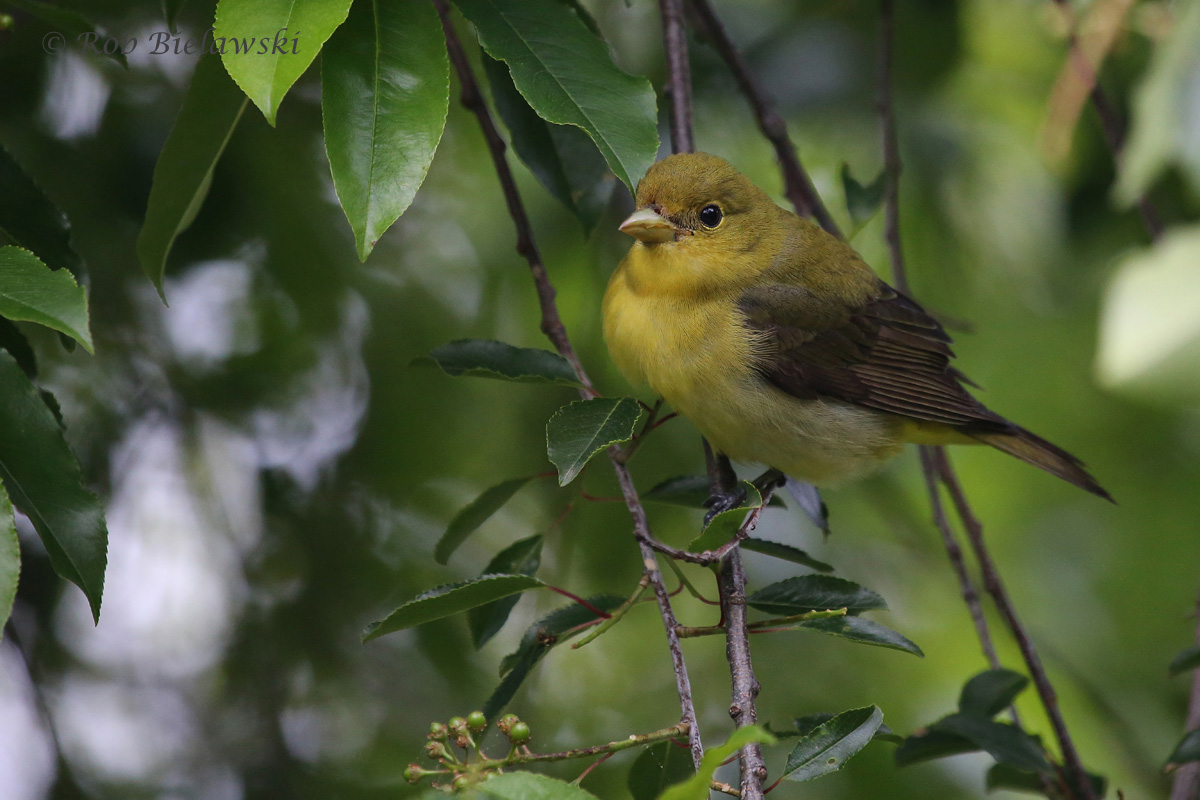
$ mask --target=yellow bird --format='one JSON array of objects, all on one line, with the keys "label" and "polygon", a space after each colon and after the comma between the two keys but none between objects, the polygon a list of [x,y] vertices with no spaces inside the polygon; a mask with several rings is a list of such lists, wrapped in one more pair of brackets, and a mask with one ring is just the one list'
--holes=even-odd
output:
[{"label": "yellow bird", "polygon": [[[783,208],[723,159],[709,154],[675,154],[655,164],[638,186],[635,211],[619,228],[637,240],[610,279],[603,303],[604,336],[615,364],[632,384],[648,386],[694,424],[718,452],[736,461],[759,462],[817,486],[834,485],[865,474],[899,452],[906,443],[937,445],[984,442],[1101,497],[1112,499],[1073,455],[989,410],[964,389],[966,378],[951,365],[950,336],[918,303],[883,282],[848,244]],[[718,506],[728,506],[730,498],[713,497]]]}]

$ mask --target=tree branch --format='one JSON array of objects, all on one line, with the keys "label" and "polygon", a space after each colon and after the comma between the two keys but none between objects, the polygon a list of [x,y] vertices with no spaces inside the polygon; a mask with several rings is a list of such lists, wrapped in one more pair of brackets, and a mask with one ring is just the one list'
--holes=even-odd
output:
[{"label": "tree branch", "polygon": [[[558,352],[570,362],[582,386],[580,392],[584,399],[598,395],[571,345],[556,306],[556,294],[535,244],[530,223],[505,156],[506,145],[497,130],[481,94],[463,47],[454,29],[447,0],[433,0],[443,27],[450,59],[459,80],[462,104],[476,116],[483,133],[517,233],[517,250],[528,262],[538,296],[542,315],[541,328]],[[688,674],[676,629],[678,625],[653,551],[647,542],[653,540],[642,504],[626,467],[622,462],[620,448],[613,446],[608,453],[634,524],[634,532],[640,548],[644,569],[655,595],[666,632],[681,708],[681,726],[686,724],[694,764],[698,769],[703,751]]]},{"label": "tree branch", "polygon": [[[1192,763],[1181,766],[1174,775],[1170,800],[1194,800],[1200,796],[1200,764]],[[1185,732],[1200,728],[1200,669],[1193,671],[1191,691],[1185,725]],[[1198,619],[1195,637],[1196,643],[1200,646],[1200,597],[1198,597],[1196,608]]]},{"label": "tree branch", "polygon": [[690,153],[695,151],[692,122],[690,66],[684,23],[682,0],[659,0],[667,73],[666,93],[670,103],[670,131],[673,153]]},{"label": "tree branch", "polygon": [[[722,615],[725,622],[727,659],[730,665],[732,690],[729,713],[738,728],[757,723],[756,702],[761,687],[755,677],[751,658],[747,625],[746,580],[739,548],[735,546],[721,564],[718,576],[720,591]],[[747,800],[762,800],[764,783],[768,774],[760,744],[750,744],[740,750],[739,759],[741,774],[741,797]]]},{"label": "tree branch", "polygon": [[798,215],[814,219],[827,231],[841,238],[841,232],[815,190],[809,177],[798,159],[795,146],[788,134],[786,123],[776,110],[774,102],[766,93],[756,79],[708,0],[690,0],[697,20],[711,44],[730,69],[741,91],[749,101],[760,129],[763,134],[774,147],[784,180],[784,191]]},{"label": "tree branch", "polygon": [[[982,572],[984,586],[991,596],[1016,641],[1057,738],[1065,765],[1075,786],[1071,794],[1087,800],[1094,800],[1094,793],[1057,703],[1057,696],[1040,660],[1037,650],[1019,618],[1003,584],[982,534],[982,527],[972,510],[943,448],[922,448],[922,465],[937,520],[989,662],[994,666],[998,663],[974,588],[945,518],[935,484],[939,477],[948,489]],[[881,0],[880,26],[879,107],[883,130],[886,182],[885,197],[887,212],[885,235],[892,260],[893,278],[898,288],[907,293],[907,277],[900,239],[898,186],[901,167],[891,99],[891,68],[894,19],[893,0]]]}]

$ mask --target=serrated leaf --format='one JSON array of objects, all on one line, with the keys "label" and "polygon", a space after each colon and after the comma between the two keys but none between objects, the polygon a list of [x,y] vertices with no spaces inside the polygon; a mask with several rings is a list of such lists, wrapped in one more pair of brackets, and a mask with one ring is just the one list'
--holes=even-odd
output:
[{"label": "serrated leaf", "polygon": [[614,64],[607,44],[597,37],[571,8],[558,0],[456,0],[461,11],[475,25],[483,48],[494,58],[506,62],[515,85],[531,107],[547,122],[577,126],[585,131],[600,150],[613,172],[632,192],[656,156],[658,148],[657,113],[654,92],[647,79],[628,75]]},{"label": "serrated leaf", "polygon": [[564,486],[574,480],[594,455],[607,447],[631,439],[642,409],[633,398],[594,398],[574,402],[559,409],[549,420],[546,429],[548,458],[559,469],[559,486]]},{"label": "serrated leaf", "polygon": [[845,194],[847,209],[855,226],[862,226],[877,213],[882,205],[887,176],[885,170],[881,170],[877,177],[865,186],[852,177],[848,164],[843,163],[841,169],[841,177]]},{"label": "serrated leaf", "polygon": [[[589,608],[578,604],[573,604],[558,609],[545,616],[527,629],[516,651],[505,656],[500,665],[500,673],[503,679],[486,702],[483,710],[488,719],[494,719],[511,700],[538,662],[554,647],[580,632],[573,630],[597,617]],[[624,603],[624,598],[608,595],[586,598],[592,606],[607,613]]]},{"label": "serrated leaf", "polygon": [[414,360],[414,366],[432,363],[451,376],[472,376],[528,383],[551,383],[568,386],[580,386],[579,381],[569,362],[557,353],[535,348],[517,347],[506,343],[490,340],[466,339],[451,342],[434,349],[428,357]]},{"label": "serrated leaf", "polygon": [[215,168],[243,113],[247,100],[224,71],[217,57],[205,55],[199,60],[181,110],[156,162],[146,214],[137,242],[137,253],[143,268],[161,295],[167,259],[177,236],[190,226],[207,194]]},{"label": "serrated leaf", "polygon": [[94,351],[89,327],[87,295],[83,288],[77,285],[71,273],[66,270],[53,271],[30,251],[14,246],[0,247],[0,315],[10,320],[34,322],[56,330],[78,341],[90,353]]},{"label": "serrated leaf", "polygon": [[46,548],[55,572],[80,587],[88,599],[94,618],[98,621],[106,567],[108,534],[104,518],[104,508],[99,499],[84,487],[80,467],[65,440],[59,423],[37,389],[8,353],[0,351],[0,478],[8,489],[13,505],[29,517]]},{"label": "serrated leaf", "polygon": [[738,506],[724,511],[714,516],[699,537],[692,540],[688,549],[693,552],[703,552],[716,549],[726,544],[736,536],[750,511],[762,506],[762,497],[758,490],[748,482],[742,482],[741,487],[744,492],[744,497]]},{"label": "serrated leaf", "polygon": [[896,751],[895,761],[898,768],[914,764],[980,750],[981,748],[969,740],[950,732],[934,729],[927,729],[906,738]]},{"label": "serrated leaf", "polygon": [[346,20],[352,0],[220,0],[217,5],[213,37],[229,75],[265,116],[269,124],[274,126],[279,105],[286,93],[313,61],[333,32]]},{"label": "serrated leaf", "polygon": [[65,215],[59,210],[7,150],[0,146],[0,211],[0,231],[12,242],[33,252],[54,270],[67,269],[81,281],[84,273],[82,262],[71,245],[70,226]]},{"label": "serrated leaf", "polygon": [[700,770],[687,780],[672,786],[662,794],[660,800],[708,800],[711,781],[716,770],[724,761],[748,744],[772,744],[776,741],[774,736],[765,729],[755,725],[742,727],[735,730],[724,744],[706,751],[701,763]]},{"label": "serrated leaf", "polygon": [[854,615],[869,610],[887,608],[886,602],[876,593],[851,581],[826,575],[804,575],[786,579],[759,589],[747,598],[747,604],[762,611],[783,615],[803,614],[807,611],[846,608],[847,614]]},{"label": "serrated leaf", "polygon": [[368,626],[362,637],[364,642],[392,632],[401,630],[459,613],[496,600],[534,588],[543,587],[544,583],[538,579],[527,575],[485,575],[468,581],[440,586],[422,594],[403,604],[382,620]]},{"label": "serrated leaf", "polygon": [[860,643],[908,652],[919,657],[924,657],[924,653],[915,643],[898,633],[876,622],[860,617],[843,617],[807,620],[794,623],[795,627],[808,629],[843,638]]},{"label": "serrated leaf", "polygon": [[1100,333],[1095,369],[1098,379],[1108,387],[1138,397],[1186,405],[1200,402],[1200,315],[1193,313],[1200,303],[1200,281],[1195,280],[1196,264],[1200,262],[1200,225],[1173,230],[1149,249],[1135,252],[1125,257],[1107,286],[1100,321]]},{"label": "serrated leaf", "polygon": [[[705,475],[687,475],[673,477],[662,481],[641,495],[642,500],[697,509],[703,508],[711,493],[710,479]],[[779,497],[773,496],[767,506],[780,507],[784,505]]]},{"label": "serrated leaf", "polygon": [[0,640],[2,640],[4,628],[12,612],[20,573],[20,545],[15,523],[13,507],[4,486],[0,482]]},{"label": "serrated leaf", "polygon": [[440,564],[446,564],[451,556],[467,538],[502,507],[526,484],[535,476],[524,476],[506,481],[489,488],[456,514],[435,546],[435,560]]},{"label": "serrated leaf", "polygon": [[695,773],[689,748],[680,747],[670,742],[659,742],[644,749],[635,761],[630,770],[627,781],[627,787],[634,800],[655,800],[667,787],[685,780]]},{"label": "serrated leaf", "polygon": [[1169,675],[1174,676],[1186,671],[1189,671],[1200,667],[1200,645],[1195,645],[1184,650],[1177,654],[1171,662],[1168,669]]},{"label": "serrated leaf", "polygon": [[749,537],[742,541],[740,547],[744,550],[755,552],[807,567],[820,572],[831,572],[835,569],[830,565],[811,557],[807,552],[786,544],[779,543],[772,541]]},{"label": "serrated leaf", "polygon": [[478,786],[479,791],[485,795],[503,800],[598,800],[596,796],[573,784],[558,780],[542,774],[522,771],[517,771],[493,776]]},{"label": "serrated leaf", "polygon": [[[772,730],[775,735],[780,738],[795,736],[804,736],[810,733],[820,725],[825,723],[834,718],[835,714],[826,712],[821,712],[802,716],[794,719],[793,723],[795,730],[792,732],[782,733]],[[896,734],[885,724],[881,723],[872,738],[899,744],[904,738]]]},{"label": "serrated leaf", "polygon": [[[511,574],[534,575],[540,566],[543,541],[543,536],[536,535],[518,541],[498,553],[488,564],[483,574]],[[474,647],[480,648],[501,629],[519,600],[519,596],[510,596],[469,610],[467,617]]]},{"label": "serrated leaf", "polygon": [[792,781],[810,780],[841,769],[847,761],[869,743],[882,723],[883,713],[877,706],[872,706],[844,712],[819,725],[797,743],[788,757],[783,776]]},{"label": "serrated leaf", "polygon": [[[69,46],[83,48],[85,40],[92,43],[85,52],[91,52],[92,45],[101,53],[118,62],[124,67],[128,68],[127,57],[119,48],[110,53],[104,50],[105,38],[91,21],[76,11],[38,0],[6,0],[5,6],[11,8],[19,8],[52,27],[55,32],[61,34]],[[94,34],[96,39],[80,39],[84,34]]]},{"label": "serrated leaf", "polygon": [[1039,743],[1022,730],[1010,724],[996,722],[973,715],[960,713],[950,715],[935,723],[934,729],[954,734],[970,741],[979,748],[988,752],[997,762],[1007,764],[1015,768],[1033,772],[1051,769],[1050,763],[1046,759]]},{"label": "serrated leaf", "polygon": [[513,149],[543,187],[578,218],[586,232],[590,232],[607,204],[615,182],[605,160],[595,145],[581,129],[566,125],[552,125],[539,117],[516,89],[508,69],[503,63],[484,54],[481,59],[492,91],[493,103],[509,131]]},{"label": "serrated leaf", "polygon": [[1166,768],[1174,768],[1184,764],[1200,761],[1200,728],[1186,733],[1176,746],[1167,760]]},{"label": "serrated leaf", "polygon": [[364,261],[379,238],[410,205],[429,169],[446,123],[449,93],[449,65],[440,22],[432,5],[426,0],[362,0],[325,46],[322,58],[322,111],[326,150],[337,195],[351,227],[360,259]]},{"label": "serrated leaf", "polygon": [[1017,695],[1028,686],[1029,681],[1026,676],[1008,669],[996,669],[983,672],[971,678],[964,686],[959,699],[959,711],[966,714],[973,714],[989,719],[1013,703]]},{"label": "serrated leaf", "polygon": [[[998,763],[993,765],[986,774],[986,788],[989,792],[999,789],[1006,789],[1012,791],[1022,791],[1047,797],[1051,800],[1069,800],[1078,795],[1068,795],[1063,792],[1058,777],[1052,773],[1032,773],[1015,769],[1007,765]],[[1088,772],[1087,777],[1091,785],[1094,796],[1101,799],[1106,795],[1107,782],[1104,777]],[[1049,795],[1045,792],[1047,785],[1050,789]]]}]

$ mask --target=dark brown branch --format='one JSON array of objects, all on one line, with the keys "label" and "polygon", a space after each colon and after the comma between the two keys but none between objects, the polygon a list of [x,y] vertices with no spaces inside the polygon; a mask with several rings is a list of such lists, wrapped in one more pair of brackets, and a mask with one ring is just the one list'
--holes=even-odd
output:
[{"label": "dark brown branch", "polygon": [[[1200,764],[1192,763],[1181,766],[1174,775],[1170,800],[1196,800],[1200,795]],[[1185,725],[1185,732],[1200,728],[1200,670],[1194,670],[1192,676],[1192,685]],[[1198,619],[1195,637],[1196,643],[1200,646],[1200,597],[1198,596],[1196,610]]]},{"label": "dark brown branch", "polygon": [[670,132],[673,153],[694,153],[691,99],[691,81],[686,32],[684,25],[682,0],[659,0],[667,73],[666,92],[668,96],[670,109]]},{"label": "dark brown branch", "polygon": [[[1071,796],[1094,800],[1094,793],[1057,703],[1057,696],[1040,660],[1037,650],[1019,618],[1004,586],[983,536],[981,524],[975,516],[943,448],[921,448],[922,465],[937,521],[975,623],[984,651],[993,667],[998,663],[975,591],[958,546],[945,519],[936,485],[938,478],[947,486],[982,573],[984,585],[1017,643],[1059,743],[1064,763],[1074,785]],[[893,278],[898,288],[907,292],[907,279],[899,232],[898,181],[901,167],[891,100],[891,50],[894,32],[893,0],[881,0],[880,31],[880,78],[879,107],[883,128],[886,181],[885,196],[887,214],[886,237],[892,258]]]},{"label": "dark brown branch", "polygon": [[[1068,37],[1069,57],[1091,88],[1089,94],[1092,105],[1097,114],[1106,143],[1115,162],[1119,159],[1125,143],[1126,127],[1114,105],[1099,83],[1096,66],[1089,63],[1079,43],[1073,14],[1068,0],[1053,0],[1068,17],[1070,31]],[[1161,217],[1148,195],[1142,195],[1138,200],[1138,206],[1146,229],[1152,240],[1160,239],[1163,232]]]},{"label": "dark brown branch", "polygon": [[821,200],[798,158],[795,145],[789,137],[786,124],[776,109],[773,101],[767,94],[750,71],[748,65],[710,4],[710,0],[690,0],[698,21],[711,44],[730,69],[741,91],[750,103],[761,131],[774,147],[784,179],[784,191],[798,215],[814,219],[827,231],[840,237],[840,230]]},{"label": "dark brown branch", "polygon": [[[573,350],[557,309],[554,289],[535,245],[530,223],[505,156],[506,145],[497,130],[480,92],[468,59],[455,31],[446,0],[433,0],[443,27],[450,59],[459,80],[462,104],[476,116],[488,146],[518,237],[517,251],[528,261],[537,291],[542,314],[542,329],[559,353],[569,360],[582,386],[580,394],[586,398],[597,394],[586,372]],[[620,459],[620,449],[614,446],[608,451],[634,525],[634,531],[641,552],[644,570],[654,591],[666,632],[681,708],[681,725],[686,725],[694,763],[698,769],[703,752],[687,670],[676,630],[678,626],[654,552],[646,542],[653,540],[642,505],[627,469]]]},{"label": "dark brown branch", "polygon": [[970,506],[948,458],[943,449],[935,448],[934,453],[941,478],[948,490],[982,571],[984,587],[991,596],[998,610],[1015,639],[1059,744],[1064,764],[1073,784],[1072,795],[1088,800],[1095,800],[1095,796],[1058,704],[1057,695],[1048,677],[1036,648],[1018,616],[984,540],[982,526]]},{"label": "dark brown branch", "polygon": [[[721,564],[718,579],[720,590],[722,615],[725,622],[727,659],[730,666],[732,685],[730,715],[738,728],[758,723],[755,702],[761,688],[754,674],[749,645],[745,586],[746,580],[739,548],[735,547]],[[750,744],[740,750],[739,760],[741,775],[741,797],[750,800],[763,800],[763,787],[768,775],[760,744]]]}]

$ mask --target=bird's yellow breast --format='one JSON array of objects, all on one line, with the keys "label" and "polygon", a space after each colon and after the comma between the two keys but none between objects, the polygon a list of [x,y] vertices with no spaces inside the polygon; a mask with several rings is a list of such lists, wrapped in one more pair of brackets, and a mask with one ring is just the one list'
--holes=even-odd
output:
[{"label": "bird's yellow breast", "polygon": [[754,370],[759,339],[746,325],[735,295],[723,290],[705,291],[686,276],[712,268],[695,262],[683,248],[649,248],[636,243],[611,280],[603,302],[604,335],[614,362],[632,384],[647,384],[679,413],[691,420],[714,447],[735,460],[758,462],[774,466],[799,479],[826,484],[861,474],[901,448],[903,427],[898,418],[831,400],[799,400],[766,383]]}]

